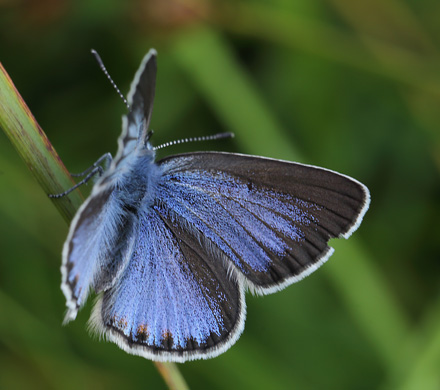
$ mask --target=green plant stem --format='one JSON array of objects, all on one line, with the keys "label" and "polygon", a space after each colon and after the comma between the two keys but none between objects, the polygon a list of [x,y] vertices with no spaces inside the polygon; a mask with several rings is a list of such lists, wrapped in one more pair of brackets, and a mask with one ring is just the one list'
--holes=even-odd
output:
[{"label": "green plant stem", "polygon": [[[2,65],[0,63],[0,126],[12,143],[46,194],[60,193],[74,185],[73,180],[51,144],[20,95]],[[66,221],[70,222],[83,199],[78,189],[69,195],[58,200],[52,200],[55,206]]]},{"label": "green plant stem", "polygon": [[156,367],[162,376],[164,380],[167,384],[170,390],[187,390],[189,389],[183,377],[175,363],[167,363],[155,362]]},{"label": "green plant stem", "polygon": [[[0,62],[0,127],[11,141],[15,148],[39,183],[46,194],[54,194],[61,193],[75,184],[72,178],[50,142],[20,95],[6,71]],[[67,196],[51,200],[65,220],[69,223],[84,199],[78,188]],[[173,363],[161,363],[155,362],[156,367],[171,390],[187,390],[188,388],[177,366]]]}]

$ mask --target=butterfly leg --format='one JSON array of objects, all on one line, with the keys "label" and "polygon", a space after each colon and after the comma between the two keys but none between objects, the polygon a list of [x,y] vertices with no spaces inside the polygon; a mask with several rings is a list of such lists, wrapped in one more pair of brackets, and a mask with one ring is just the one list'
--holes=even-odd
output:
[{"label": "butterfly leg", "polygon": [[73,177],[82,177],[86,175],[98,166],[100,166],[103,161],[104,161],[104,170],[106,170],[110,164],[112,160],[112,155],[109,153],[107,153],[102,156],[91,166],[84,171],[80,173],[71,173],[69,174]]},{"label": "butterfly leg", "polygon": [[[93,177],[97,174],[101,176],[105,170],[106,170],[112,159],[111,153],[106,153],[97,160],[93,165],[83,172],[76,174],[70,174],[75,177],[80,177],[86,175],[86,177],[69,189],[59,194],[49,194],[48,196],[51,198],[60,198],[67,195],[80,186],[86,183]],[[100,165],[103,161],[104,168]]]}]

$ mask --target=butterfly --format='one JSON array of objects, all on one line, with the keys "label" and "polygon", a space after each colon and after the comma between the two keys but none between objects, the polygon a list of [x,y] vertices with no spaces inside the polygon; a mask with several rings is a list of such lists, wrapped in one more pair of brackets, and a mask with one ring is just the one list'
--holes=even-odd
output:
[{"label": "butterfly", "polygon": [[116,155],[95,183],[90,195],[80,208],[72,221],[62,255],[62,290],[66,298],[67,311],[65,323],[75,319],[78,311],[85,303],[91,290],[99,295],[90,319],[91,328],[129,353],[157,361],[181,362],[218,356],[232,346],[243,332],[246,313],[245,291],[249,290],[256,294],[269,294],[280,290],[312,273],[330,257],[334,250],[328,246],[329,239],[337,237],[347,238],[358,228],[369,205],[370,197],[367,187],[350,177],[319,167],[243,154],[216,152],[199,152],[174,155],[155,161],[155,149],[150,142],[149,125],[152,113],[157,69],[156,52],[153,48],[145,56],[134,78],[127,99],[130,110],[123,118],[123,127]]}]

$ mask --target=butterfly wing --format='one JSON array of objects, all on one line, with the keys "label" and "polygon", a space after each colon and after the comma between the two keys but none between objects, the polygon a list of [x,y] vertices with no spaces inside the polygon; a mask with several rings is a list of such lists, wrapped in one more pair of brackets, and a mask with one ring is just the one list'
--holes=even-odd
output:
[{"label": "butterfly wing", "polygon": [[132,110],[139,110],[140,113],[145,122],[145,129],[148,129],[151,118],[153,107],[155,92],[157,65],[156,61],[157,53],[155,49],[151,49],[144,57],[137,71],[131,84],[130,90],[127,96],[128,103]]},{"label": "butterfly wing", "polygon": [[223,261],[235,277],[256,293],[271,293],[301,279],[315,270],[334,252],[328,245],[329,239],[337,237],[347,238],[357,229],[369,205],[369,192],[365,186],[354,179],[326,169],[294,163],[245,155],[210,152],[201,152],[165,158],[159,162],[165,175],[158,188],[156,209],[165,221],[178,225],[182,229],[190,229],[214,259]]},{"label": "butterfly wing", "polygon": [[132,234],[133,226],[133,218],[123,210],[123,204],[114,195],[114,189],[111,185],[102,187],[98,185],[94,189],[91,195],[78,211],[70,227],[68,236],[63,248],[63,260],[61,268],[62,276],[62,282],[61,287],[66,297],[66,303],[68,310],[65,318],[65,322],[75,319],[78,310],[86,302],[91,286],[97,292],[109,288],[127,263],[127,257],[134,243],[134,238]]},{"label": "butterfly wing", "polygon": [[143,148],[147,140],[148,129],[151,118],[153,107],[155,92],[157,65],[156,58],[157,54],[156,50],[151,49],[144,57],[139,68],[136,73],[131,85],[127,100],[130,107],[130,111],[123,119],[122,133],[118,140],[118,151],[113,162],[113,166],[119,165],[136,147]]},{"label": "butterfly wing", "polygon": [[102,294],[95,307],[90,325],[127,352],[154,360],[182,362],[193,359],[214,357],[228,349],[238,338],[244,326],[245,311],[244,290],[248,287],[259,293],[270,293],[298,280],[310,273],[326,260],[332,252],[327,243],[331,237],[348,237],[358,226],[368,207],[369,193],[365,186],[349,177],[321,168],[251,156],[212,152],[173,156],[160,161],[162,176],[156,187],[155,202],[141,206],[135,231],[136,241],[128,264],[115,284]]},{"label": "butterfly wing", "polygon": [[127,352],[155,360],[184,362],[182,361],[216,356],[230,347],[243,331],[245,312],[244,288],[240,283],[228,277],[226,269],[221,262],[212,262],[193,234],[168,221],[163,220],[157,212],[146,207],[139,217],[136,243],[128,265],[115,285],[98,300],[91,318],[91,326],[99,333],[103,333]]}]

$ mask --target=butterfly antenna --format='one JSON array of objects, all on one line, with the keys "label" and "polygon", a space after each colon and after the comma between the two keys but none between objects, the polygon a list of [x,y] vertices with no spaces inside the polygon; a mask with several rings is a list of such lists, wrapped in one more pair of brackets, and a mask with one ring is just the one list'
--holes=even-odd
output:
[{"label": "butterfly antenna", "polygon": [[99,66],[110,82],[127,107],[130,111],[130,107],[126,99],[117,86],[109,74],[100,56],[95,49],[91,49],[92,54],[95,58],[98,63]]},{"label": "butterfly antenna", "polygon": [[153,148],[154,150],[158,150],[167,147],[179,144],[191,142],[208,141],[221,139],[228,138],[233,138],[235,134],[228,132],[224,132],[226,133],[219,133],[214,135],[208,136],[204,136],[187,138],[178,140],[171,141],[160,145]]}]

